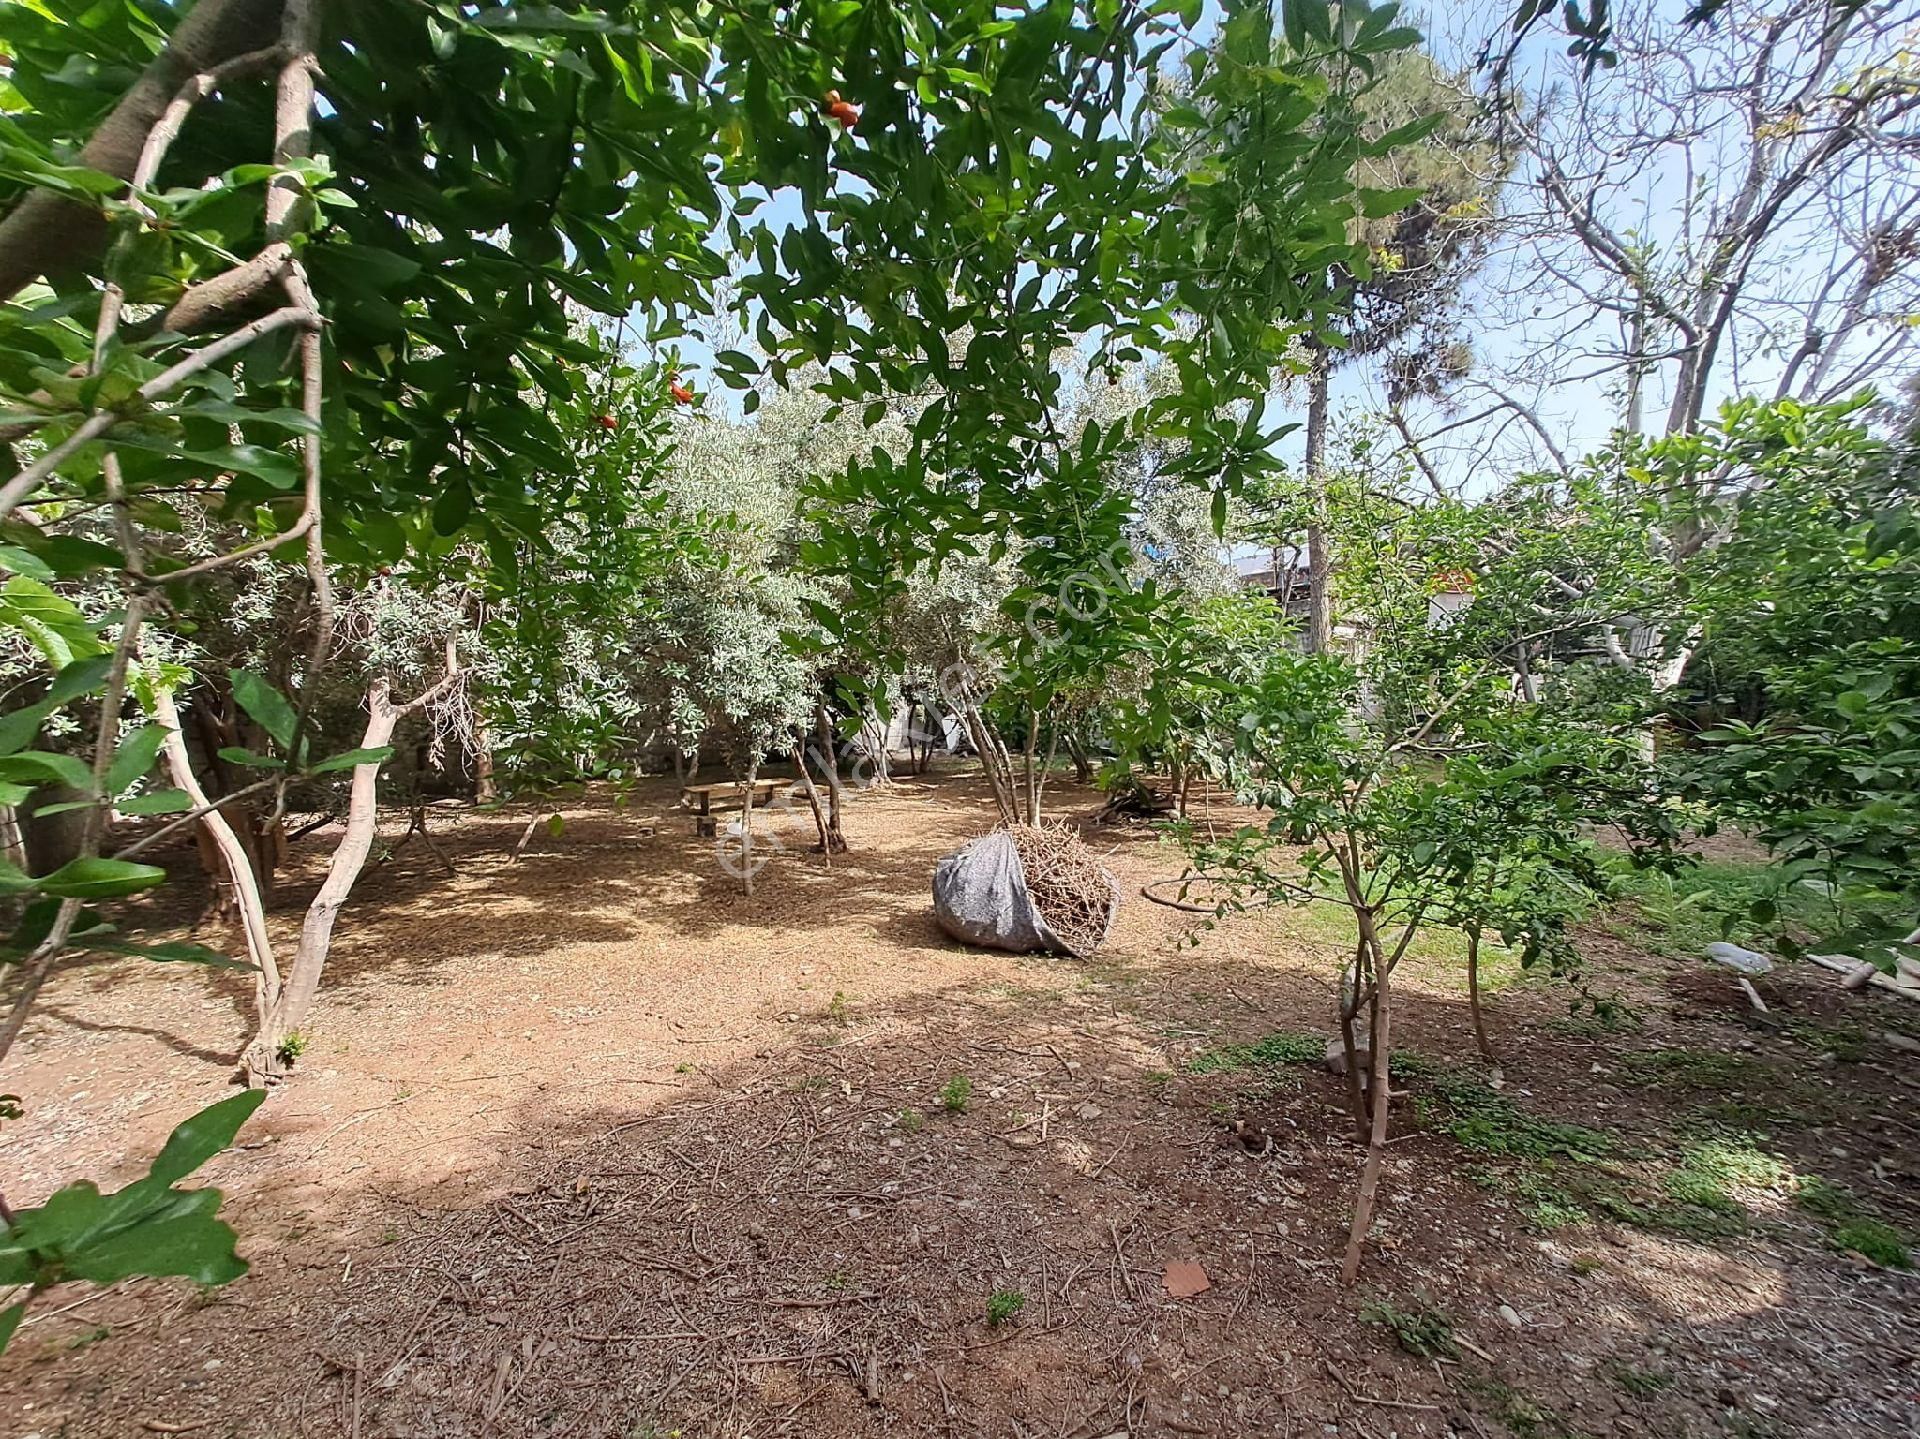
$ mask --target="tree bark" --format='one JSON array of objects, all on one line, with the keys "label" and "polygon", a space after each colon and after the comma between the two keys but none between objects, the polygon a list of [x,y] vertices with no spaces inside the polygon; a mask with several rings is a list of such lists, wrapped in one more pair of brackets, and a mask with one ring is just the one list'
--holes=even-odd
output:
[{"label": "tree bark", "polygon": [[474,797],[477,804],[490,804],[496,802],[498,796],[495,778],[495,765],[489,728],[477,701],[474,706],[471,738],[474,766]]},{"label": "tree bark", "polygon": [[1467,955],[1470,1015],[1479,1052],[1489,1064],[1497,1065],[1498,1061],[1489,1041],[1484,1022],[1480,984],[1480,934],[1477,928],[1467,930],[1468,951]]},{"label": "tree bark", "polygon": [[[294,959],[274,1003],[243,1058],[250,1084],[268,1083],[284,1074],[290,1062],[287,1043],[305,1020],[328,960],[335,922],[367,860],[377,833],[377,784],[382,761],[371,761],[353,767],[346,828],[319,890],[307,909]],[[399,720],[426,707],[433,699],[459,681],[462,671],[449,641],[447,674],[437,683],[402,706],[392,704],[388,677],[378,675],[369,687],[367,722],[359,748],[376,749],[388,745]]]},{"label": "tree bark", "polygon": [[1371,934],[1371,917],[1362,916],[1362,938],[1373,967],[1373,1015],[1370,1094],[1371,1122],[1368,1153],[1363,1170],[1342,1271],[1342,1282],[1350,1287],[1356,1282],[1366,1238],[1370,1230],[1387,1136],[1390,1100],[1390,967],[1376,934]]},{"label": "tree bark", "polygon": [[[249,851],[221,809],[213,808],[200,818],[196,826],[222,859],[234,909],[239,917],[250,960],[255,966],[256,1025],[264,1025],[279,997],[281,979],[265,917],[263,900]],[[194,771],[172,693],[157,688],[152,712],[155,720],[167,733],[161,750],[174,786],[185,793],[196,809],[211,803]]]},{"label": "tree bark", "polygon": [[1330,579],[1333,561],[1327,527],[1328,501],[1326,489],[1325,454],[1331,367],[1326,350],[1316,347],[1311,352],[1304,466],[1310,512],[1308,530],[1309,590],[1308,623],[1304,641],[1308,653],[1322,653],[1331,647]]},{"label": "tree bark", "polygon": [[[816,824],[821,852],[826,865],[831,868],[832,855],[835,851],[835,836],[830,830],[820,800],[819,794],[811,775],[805,755],[807,743],[805,732],[797,726],[793,730],[794,745],[793,754],[797,774]],[[839,847],[844,848],[844,840]]]},{"label": "tree bark", "polygon": [[816,705],[815,718],[816,722],[815,737],[818,761],[828,784],[827,824],[836,852],[844,852],[849,848],[842,826],[845,792],[838,762],[835,731],[831,715],[824,704]]},{"label": "tree bark", "polygon": [[[147,139],[180,89],[193,77],[248,52],[272,46],[279,37],[281,0],[199,0],[74,158],[72,162],[126,180],[132,177]],[[41,188],[27,192],[0,222],[0,299],[10,298],[50,270],[82,269],[100,256],[109,231],[102,210]]]}]

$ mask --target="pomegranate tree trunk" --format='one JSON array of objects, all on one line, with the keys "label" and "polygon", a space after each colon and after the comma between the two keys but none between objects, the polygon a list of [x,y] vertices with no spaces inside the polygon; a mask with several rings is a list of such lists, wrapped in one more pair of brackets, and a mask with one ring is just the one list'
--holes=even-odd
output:
[{"label": "pomegranate tree trunk", "polygon": [[[290,1041],[304,1021],[319,987],[330,949],[334,925],[364,867],[376,835],[378,760],[353,767],[346,830],[331,860],[323,883],[307,910],[295,955],[275,1002],[263,1020],[243,1059],[251,1084],[267,1083],[283,1075],[291,1062]],[[377,749],[388,745],[401,712],[391,705],[389,683],[384,677],[374,680],[369,693],[369,717],[360,748]]]}]

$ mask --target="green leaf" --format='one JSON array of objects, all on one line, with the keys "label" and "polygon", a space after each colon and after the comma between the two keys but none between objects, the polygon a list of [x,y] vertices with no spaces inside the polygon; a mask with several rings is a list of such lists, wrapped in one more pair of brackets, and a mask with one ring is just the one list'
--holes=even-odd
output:
[{"label": "green leaf", "polygon": [[4,1353],[7,1345],[18,1328],[26,1312],[26,1301],[23,1300],[0,1312],[0,1353]]},{"label": "green leaf", "polygon": [[92,780],[91,769],[75,756],[42,751],[27,751],[0,758],[0,779],[35,784],[50,782],[65,785],[77,790],[89,790]]},{"label": "green leaf", "polygon": [[[243,1275],[249,1266],[235,1255],[235,1232],[226,1224],[205,1213],[189,1213],[136,1222],[96,1242],[83,1245],[66,1256],[65,1268],[75,1276],[100,1284],[112,1284],[133,1275],[180,1276],[204,1285],[224,1284]],[[207,1192],[218,1202],[218,1191]]]},{"label": "green leaf", "polygon": [[355,767],[362,764],[380,764],[390,758],[394,752],[393,745],[357,749],[332,756],[311,766],[309,772],[315,774],[334,772]]},{"label": "green leaf", "polygon": [[251,767],[278,770],[286,768],[285,762],[277,758],[258,754],[244,747],[232,746],[225,746],[216,751],[218,757],[230,763]]},{"label": "green leaf", "polygon": [[236,959],[201,945],[183,941],[170,941],[154,944],[144,944],[123,940],[96,939],[76,946],[87,950],[167,962],[193,963],[218,968],[252,971],[258,967],[252,963]]},{"label": "green leaf", "polygon": [[264,1090],[247,1090],[224,1099],[188,1118],[175,1128],[150,1169],[150,1177],[169,1185],[185,1177],[232,1143],[242,1125],[259,1107],[266,1097]]},{"label": "green leaf", "polygon": [[116,796],[125,792],[147,773],[164,742],[169,731],[159,724],[150,724],[138,728],[121,741],[113,756],[107,775],[106,794]]},{"label": "green leaf", "polygon": [[140,816],[182,813],[193,808],[194,802],[186,791],[175,788],[165,788],[146,792],[140,795],[120,800],[116,807],[122,814]]},{"label": "green leaf", "polygon": [[153,887],[166,879],[165,871],[153,866],[102,857],[89,858],[83,857],[69,862],[42,879],[38,886],[44,893],[61,898],[97,899],[119,897]]},{"label": "green leaf", "polygon": [[249,671],[235,669],[229,672],[235,701],[284,749],[292,750],[298,713],[288,699],[265,679]]}]

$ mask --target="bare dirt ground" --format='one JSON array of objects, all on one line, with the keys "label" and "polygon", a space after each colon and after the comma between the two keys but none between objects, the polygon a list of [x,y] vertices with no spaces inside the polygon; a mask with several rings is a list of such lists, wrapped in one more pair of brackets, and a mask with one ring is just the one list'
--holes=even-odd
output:
[{"label": "bare dirt ground", "polygon": [[[823,866],[802,813],[771,821],[788,844],[746,899],[660,784],[624,807],[582,802],[517,865],[506,859],[525,815],[436,819],[458,877],[414,843],[356,890],[296,1075],[202,1177],[224,1189],[252,1274],[214,1294],[154,1281],[47,1294],[0,1366],[0,1435],[47,1438],[186,1433],[202,1439],[931,1435],[1061,1439],[1178,1435],[1856,1436],[1920,1434],[1920,1283],[1840,1251],[1823,1222],[1787,1197],[1794,1175],[1819,1174],[1908,1230],[1918,1211],[1913,1055],[1883,1038],[1917,1007],[1795,972],[1764,984],[1776,1020],[1760,1027],[1725,974],[1647,954],[1603,919],[1588,934],[1589,984],[1638,1016],[1635,1030],[1569,1019],[1565,985],[1519,981],[1491,1002],[1500,1084],[1477,1072],[1457,966],[1443,945],[1409,962],[1396,1029],[1415,1054],[1361,1287],[1344,1291],[1335,1273],[1361,1158],[1332,1077],[1257,1047],[1274,1031],[1328,1035],[1338,932],[1288,911],[1243,915],[1195,937],[1194,917],[1137,899],[1141,883],[1180,871],[1179,852],[1141,829],[1092,832],[1130,896],[1113,939],[1094,963],[970,953],[938,933],[927,898],[934,859],[991,824],[985,788],[961,772],[858,795],[846,820],[854,852]],[[4,1134],[4,1190],[29,1204],[73,1174],[131,1179],[178,1119],[226,1093],[250,1006],[245,986],[222,974],[117,962],[70,972],[51,990],[5,1078],[28,1112]],[[1719,1211],[1642,1203],[1653,1168],[1730,1123],[1758,1133],[1788,1178],[1748,1176]],[[317,877],[323,833],[280,887],[283,925]],[[1590,1161],[1553,1121],[1606,1132],[1613,1157]],[[1090,812],[1094,796],[1062,786],[1057,813]]]}]

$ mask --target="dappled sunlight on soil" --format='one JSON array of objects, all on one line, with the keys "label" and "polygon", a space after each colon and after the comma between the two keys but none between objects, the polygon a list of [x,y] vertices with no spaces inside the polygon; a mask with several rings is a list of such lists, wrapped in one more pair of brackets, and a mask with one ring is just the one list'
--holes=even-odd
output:
[{"label": "dappled sunlight on soil", "polygon": [[[1246,1047],[1276,1032],[1326,1037],[1345,938],[1327,916],[1268,910],[1215,924],[1137,899],[1141,883],[1180,871],[1179,852],[1140,828],[1087,831],[1129,896],[1110,944],[1090,963],[963,951],[933,925],[927,891],[934,859],[991,825],[986,789],[964,770],[858,794],[846,816],[853,853],[823,863],[804,812],[764,817],[781,847],[747,898],[662,782],[620,806],[581,801],[513,863],[526,814],[434,816],[457,876],[415,845],[369,870],[350,907],[296,1075],[206,1173],[223,1188],[253,1274],[209,1297],[153,1281],[49,1294],[0,1373],[14,1434],[286,1436],[1045,1435],[1846,1435],[1912,1432],[1914,1281],[1836,1255],[1794,1206],[1756,1194],[1751,1227],[1713,1239],[1595,1220],[1543,1227],[1535,1202],[1442,1132],[1433,1075],[1474,1055],[1455,949],[1432,937],[1413,951],[1397,1024],[1413,1052],[1360,1291],[1341,1290],[1335,1272],[1360,1163],[1339,1081],[1313,1064],[1251,1062]],[[225,1093],[250,1001],[230,977],[115,964],[73,971],[56,985],[9,1077],[30,1115],[8,1132],[8,1197],[31,1201],[74,1171],[129,1178],[181,1116]],[[1737,1053],[1837,1105],[1854,1089],[1891,1115],[1912,1091],[1878,1059],[1850,1065],[1847,1090],[1789,1041],[1670,994],[1679,970],[1596,935],[1589,981],[1634,1010],[1643,1029],[1620,1035],[1568,1022],[1567,990],[1505,972],[1488,1018],[1514,1105],[1620,1135],[1622,1174],[1694,1107],[1768,1094],[1633,1083],[1635,1054]],[[1912,1129],[1891,1123],[1841,1137],[1816,1125],[1776,1137],[1796,1165],[1843,1178],[1888,1213],[1912,1204]],[[289,932],[324,853],[317,838],[280,889],[275,921]],[[1448,1343],[1416,1358],[1390,1319],[1442,1314]],[[1099,797],[1062,785],[1059,812],[1090,815]]]}]

